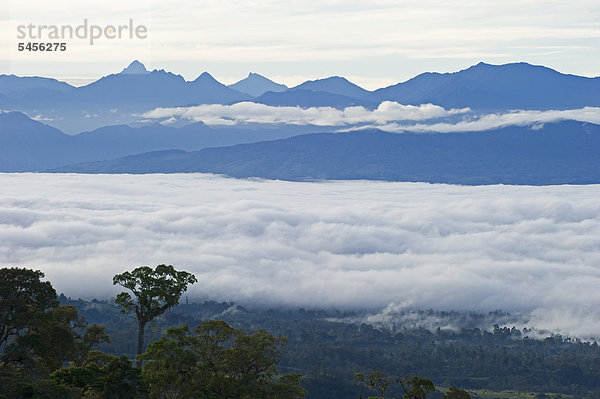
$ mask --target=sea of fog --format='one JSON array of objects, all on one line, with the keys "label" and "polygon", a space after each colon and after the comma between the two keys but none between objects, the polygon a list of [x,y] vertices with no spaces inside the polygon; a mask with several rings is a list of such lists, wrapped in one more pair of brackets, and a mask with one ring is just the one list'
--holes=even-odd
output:
[{"label": "sea of fog", "polygon": [[373,319],[386,317],[403,309],[486,311],[498,309],[528,314],[531,325],[581,336],[600,336],[600,185],[578,186],[458,186],[434,184],[361,181],[317,182],[293,182],[233,179],[205,174],[133,175],[0,174],[0,266],[17,266],[41,269],[59,292],[78,298],[109,298],[119,289],[112,286],[112,275],[142,265],[170,264],[194,273],[199,281],[190,289],[189,296],[270,305],[386,309]]}]

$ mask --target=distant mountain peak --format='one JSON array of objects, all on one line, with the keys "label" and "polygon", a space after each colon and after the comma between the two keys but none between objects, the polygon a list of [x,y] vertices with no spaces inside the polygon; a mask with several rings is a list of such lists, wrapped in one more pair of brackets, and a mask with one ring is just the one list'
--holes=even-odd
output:
[{"label": "distant mountain peak", "polygon": [[354,98],[360,98],[368,94],[370,92],[340,76],[332,76],[330,77],[307,81],[293,88],[294,89],[306,89],[314,91],[322,91]]},{"label": "distant mountain peak", "polygon": [[204,82],[219,83],[211,74],[205,71],[206,72],[203,72],[192,82],[197,83]]},{"label": "distant mountain peak", "polygon": [[309,81],[310,82],[319,82],[338,81],[346,82],[350,83],[346,78],[339,76],[335,75],[335,76],[326,77],[326,78],[317,79]]},{"label": "distant mountain peak", "polygon": [[250,72],[246,78],[241,80],[257,80],[266,81],[274,83],[273,81],[262,75],[258,73],[252,72]]},{"label": "distant mountain peak", "polygon": [[196,80],[199,79],[214,79],[214,78],[211,74],[206,71],[205,71],[201,73]]},{"label": "distant mountain peak", "polygon": [[466,69],[467,70],[490,69],[494,69],[498,70],[505,69],[517,68],[522,69],[540,69],[551,70],[550,68],[538,65],[531,64],[526,62],[514,62],[503,64],[491,64],[483,62],[480,62]]},{"label": "distant mountain peak", "polygon": [[598,91],[600,80],[579,76],[563,74],[553,69],[544,66],[530,64],[526,62],[517,62],[498,65],[481,62],[475,65],[457,72],[441,73],[427,73],[421,74],[405,82],[377,90],[367,98],[378,103],[385,100],[414,105],[430,103],[449,108],[457,108],[468,107],[481,110],[516,109],[561,109],[578,108],[586,106],[597,106],[600,102]]},{"label": "distant mountain peak", "polygon": [[150,73],[142,63],[137,60],[135,60],[129,64],[129,66],[124,69],[121,73],[122,74],[146,74]]},{"label": "distant mountain peak", "polygon": [[250,72],[247,77],[229,86],[231,88],[250,95],[257,97],[269,91],[280,92],[287,90],[287,86],[275,82],[257,73]]}]

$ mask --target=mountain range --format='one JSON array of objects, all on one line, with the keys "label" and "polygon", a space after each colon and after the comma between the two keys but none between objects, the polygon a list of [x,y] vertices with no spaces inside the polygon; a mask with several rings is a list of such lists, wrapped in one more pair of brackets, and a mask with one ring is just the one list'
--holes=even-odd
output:
[{"label": "mountain range", "polygon": [[481,132],[416,134],[412,133],[396,134],[373,130],[338,133],[322,133],[299,135],[284,139],[188,152],[177,150],[153,152],[130,156],[115,160],[82,164],[59,168],[53,171],[76,173],[164,173],[209,172],[241,178],[256,177],[297,181],[328,179],[358,179],[463,184],[524,184],[531,185],[600,183],[600,125],[569,121],[565,121],[536,128],[514,126]]},{"label": "mountain range", "polygon": [[187,81],[181,76],[162,70],[148,71],[140,61],[134,61],[121,72],[103,77],[85,86],[74,87],[54,79],[8,75],[0,75],[0,109],[41,114],[51,125],[69,133],[76,133],[114,123],[115,115],[109,113],[118,111],[118,123],[133,123],[136,119],[135,115],[157,107],[172,107],[202,104],[231,104],[242,101],[252,101],[273,106],[321,107],[326,106],[337,108],[359,105],[371,108],[386,100],[415,105],[430,103],[447,108],[467,107],[479,111],[490,111],[514,109],[533,109],[537,110],[578,108],[585,106],[600,106],[600,77],[592,78],[563,74],[549,68],[522,63],[495,65],[481,63],[455,73],[423,73],[407,81],[373,91],[366,90],[342,77],[337,76],[309,81],[290,88],[255,73],[230,86],[220,83],[206,71],[192,81]]},{"label": "mountain range", "polygon": [[[488,113],[510,115],[510,110],[561,110],[587,107],[587,115],[600,106],[600,79],[562,74],[549,68],[522,63],[495,65],[481,63],[455,73],[424,73],[407,81],[370,92],[339,76],[308,81],[290,88],[255,73],[227,87],[205,72],[192,81],[163,70],[150,70],[136,60],[120,72],[106,76],[86,86],[77,87],[49,78],[0,75],[0,129],[0,172],[15,172],[51,170],[90,173],[211,172],[240,177],[259,177],[292,180],[335,179],[364,179],[439,182],[469,184],[527,184],[600,183],[598,153],[600,132],[597,124],[564,120],[565,116],[551,117],[552,123],[517,122],[521,125],[474,132],[442,133],[393,133],[367,129],[359,121],[333,126],[328,122],[323,126],[311,125],[295,116],[308,112],[328,120],[334,110],[355,106],[368,108],[348,111],[372,115],[382,100],[407,105],[435,104],[447,108],[462,108],[459,113],[443,112],[425,120],[414,118],[419,124],[469,122]],[[144,121],[145,113],[158,107],[183,107],[200,104],[233,104],[251,101],[276,108],[258,107],[243,103],[232,112],[247,112],[249,122],[239,122],[228,107],[218,116],[224,125],[218,128],[203,123],[204,114],[181,120]],[[263,118],[261,112],[290,112],[291,118]],[[405,107],[395,104],[392,112],[407,112]],[[347,133],[335,132],[341,129],[351,130]],[[262,117],[253,119],[253,111]]]},{"label": "mountain range", "polygon": [[202,73],[194,81],[186,81],[182,76],[161,70],[148,71],[139,61],[133,61],[129,66],[119,73],[109,75],[87,85],[70,90],[32,91],[17,104],[44,105],[50,101],[59,104],[82,104],[92,108],[101,107],[123,107],[132,109],[169,106],[185,105],[189,103],[228,103],[250,99],[250,96],[232,89],[218,82],[207,72]]}]

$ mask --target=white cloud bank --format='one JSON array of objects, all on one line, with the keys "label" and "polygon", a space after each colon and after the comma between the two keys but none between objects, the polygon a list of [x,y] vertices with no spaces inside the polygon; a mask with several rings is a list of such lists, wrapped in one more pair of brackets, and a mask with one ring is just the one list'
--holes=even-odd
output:
[{"label": "white cloud bank", "polygon": [[[314,107],[308,108],[266,105],[252,102],[242,102],[231,105],[209,104],[187,107],[157,108],[140,115],[146,120],[158,120],[167,125],[182,120],[197,122],[201,121],[209,125],[234,125],[248,123],[306,125],[340,127],[344,130],[374,128],[396,133],[409,132],[437,132],[441,133],[456,132],[482,131],[514,125],[521,126],[540,126],[545,123],[551,123],[563,120],[572,120],[600,124],[600,107],[585,107],[580,109],[539,111],[531,110],[515,110],[507,112],[478,115],[473,114],[469,108],[447,109],[434,104],[404,105],[390,101],[383,101],[374,111],[361,106],[347,107],[341,110],[330,107]],[[429,123],[425,121],[445,118],[446,120]],[[406,124],[407,120],[420,122],[415,124]]]},{"label": "white cloud bank", "polygon": [[389,101],[384,101],[374,111],[361,106],[346,107],[342,110],[331,107],[320,107],[302,108],[298,106],[272,106],[251,102],[240,102],[232,105],[208,104],[188,107],[158,108],[140,115],[144,118],[164,120],[167,124],[181,119],[196,122],[202,121],[208,125],[231,125],[247,123],[272,124],[310,125],[323,126],[340,126],[363,123],[372,123],[383,124],[393,121],[409,120],[418,121],[449,116],[469,112],[469,108],[447,110],[442,107],[431,104],[424,104],[417,106],[401,104]]},{"label": "white cloud bank", "polygon": [[362,181],[314,183],[238,180],[200,174],[168,175],[86,175],[0,174],[0,265],[40,268],[59,290],[73,297],[96,297],[113,295],[117,291],[111,284],[112,275],[140,265],[167,263],[194,273],[200,281],[191,288],[191,297],[204,295],[216,299],[305,306],[385,306],[390,303],[408,304],[413,308],[426,308],[487,311],[501,308],[507,311],[528,312],[539,328],[558,329],[565,333],[600,336],[600,185],[535,187],[521,186],[492,186],[468,187],[414,183],[367,182]]},{"label": "white cloud bank", "polygon": [[533,110],[516,110],[504,113],[495,113],[476,116],[469,116],[458,122],[446,122],[427,124],[404,125],[396,123],[392,123],[384,125],[374,125],[368,126],[391,132],[436,132],[441,133],[483,131],[510,126],[528,126],[533,125],[534,128],[539,127],[545,123],[552,123],[567,120],[572,120],[597,124],[600,124],[600,107],[585,107],[580,109],[539,111]]}]

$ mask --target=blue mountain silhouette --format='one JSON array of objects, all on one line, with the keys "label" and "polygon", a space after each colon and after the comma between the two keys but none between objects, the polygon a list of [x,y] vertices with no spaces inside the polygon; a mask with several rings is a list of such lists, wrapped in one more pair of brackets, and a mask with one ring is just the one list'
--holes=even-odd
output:
[{"label": "blue mountain silhouette", "polygon": [[207,71],[191,82],[187,82],[182,76],[161,70],[147,71],[141,63],[134,61],[120,73],[106,76],[86,86],[78,88],[75,98],[90,104],[133,107],[138,107],[142,105],[149,107],[156,106],[171,106],[191,104],[214,103],[228,103],[248,99],[248,95],[236,91],[218,82]]},{"label": "blue mountain silhouette", "polygon": [[[425,73],[405,82],[371,92],[366,91],[341,77],[333,77],[305,82],[295,88],[277,92],[270,90],[256,97],[223,85],[206,72],[190,83],[178,75],[162,70],[148,71],[140,61],[134,61],[119,73],[106,76],[88,85],[76,88],[52,79],[19,77],[6,75],[0,77],[0,108],[30,113],[42,114],[53,119],[50,123],[64,131],[74,133],[116,123],[134,123],[136,115],[157,107],[171,107],[210,103],[227,104],[249,100],[273,106],[330,107],[341,108],[357,105],[373,108],[386,99],[412,105],[431,103],[449,108],[469,107],[477,111],[499,111],[511,109],[566,109],[600,105],[600,77],[592,78],[563,74],[549,68],[522,63],[499,65],[479,64],[455,73]],[[256,74],[252,74],[238,84],[260,83],[254,89],[261,91],[276,84]],[[116,109],[120,111],[118,118],[108,111]]]},{"label": "blue mountain silhouette", "polygon": [[15,98],[21,98],[33,89],[44,89],[53,90],[61,92],[70,92],[76,88],[64,82],[62,82],[52,78],[34,77],[22,77],[14,75],[0,75],[0,94]]},{"label": "blue mountain silhouette", "polygon": [[146,153],[109,161],[83,164],[60,168],[54,171],[85,173],[151,173],[208,172],[224,174],[235,177],[257,177],[288,180],[341,179],[364,179],[463,184],[528,184],[532,185],[600,183],[600,125],[569,121],[564,121],[533,130],[528,127],[510,127],[482,132],[457,133],[417,134],[410,133],[396,134],[374,130],[332,134],[323,133],[294,136],[286,139],[216,148],[208,148],[194,152],[174,151]]},{"label": "blue mountain silhouette", "polygon": [[[187,82],[182,76],[161,70],[148,71],[143,64],[136,60],[119,73],[108,75],[82,87],[61,86],[57,80],[55,84],[46,80],[39,80],[40,85],[36,86],[25,77],[11,83],[11,93],[24,91],[24,95],[17,97],[6,94],[8,98],[13,98],[13,110],[26,110],[39,107],[57,107],[66,106],[86,109],[90,112],[100,109],[113,108],[117,107],[136,110],[145,110],[150,107],[167,106],[175,106],[191,104],[217,103],[224,104],[249,99],[249,95],[234,90],[218,82],[209,74],[205,72],[192,82]],[[20,85],[22,89],[17,90]]]},{"label": "blue mountain silhouette", "polygon": [[233,84],[228,86],[229,87],[240,92],[245,93],[253,97],[257,97],[269,91],[274,92],[279,92],[287,90],[287,86],[275,82],[257,73],[249,73],[249,76]]},{"label": "blue mountain silhouette", "polygon": [[39,171],[67,164],[111,159],[149,151],[172,149],[197,150],[202,148],[223,146],[289,137],[298,134],[314,131],[314,126],[279,126],[268,129],[238,128],[229,128],[213,129],[200,122],[177,128],[154,124],[134,128],[126,125],[118,125],[108,126],[74,135],[67,135],[59,130],[32,119],[20,112],[0,112],[0,172],[12,172]]},{"label": "blue mountain silhouette", "polygon": [[370,92],[349,81],[345,78],[337,76],[327,78],[307,81],[293,88],[296,90],[300,89],[318,91],[331,93],[354,98],[359,98],[364,97],[370,93]]},{"label": "blue mountain silhouette", "polygon": [[367,99],[359,99],[338,94],[322,91],[317,91],[305,89],[290,89],[283,92],[267,92],[252,101],[272,106],[297,106],[305,108],[314,107],[327,107],[342,108],[360,105],[373,108],[377,104]]},{"label": "blue mountain silhouette", "polygon": [[389,99],[404,104],[417,104],[430,103],[446,107],[470,107],[474,109],[526,109],[577,108],[587,106],[600,106],[600,78],[591,78],[562,74],[549,68],[522,63],[514,63],[502,65],[493,65],[480,63],[467,69],[453,73],[427,73],[421,74],[405,82],[377,90],[365,98],[378,102]]}]

